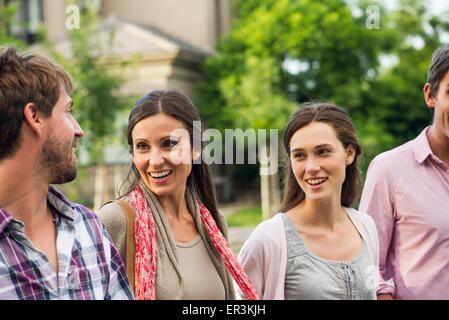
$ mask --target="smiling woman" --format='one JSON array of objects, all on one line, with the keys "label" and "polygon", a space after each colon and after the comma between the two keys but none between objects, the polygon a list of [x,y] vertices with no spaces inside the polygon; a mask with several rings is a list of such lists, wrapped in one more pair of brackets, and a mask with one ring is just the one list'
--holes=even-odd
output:
[{"label": "smiling woman", "polygon": [[[122,202],[111,202],[102,207],[98,213],[103,220],[127,265],[127,270],[134,285],[136,299],[235,299],[233,278],[249,299],[257,299],[257,294],[232,252],[226,239],[227,234],[225,218],[218,210],[212,180],[206,163],[193,161],[200,157],[203,147],[200,135],[193,133],[202,129],[193,127],[200,123],[198,111],[187,96],[176,89],[151,92],[137,101],[129,117],[127,136],[133,160],[128,180],[129,187],[121,198]],[[124,215],[130,210],[135,222],[129,222]],[[131,239],[132,245],[128,246],[126,238]]]},{"label": "smiling woman", "polygon": [[[304,201],[306,195],[304,190],[298,180],[293,169],[299,163],[303,162],[301,157],[307,158],[307,154],[301,144],[307,143],[309,149],[314,147],[315,153],[310,155],[307,165],[313,165],[318,163],[311,162],[310,159],[328,159],[329,154],[333,156],[336,152],[348,152],[348,159],[339,159],[344,168],[343,176],[340,187],[341,192],[336,193],[340,200],[342,206],[351,206],[356,200],[359,195],[360,189],[360,178],[358,166],[358,160],[361,154],[361,148],[356,136],[354,127],[346,113],[341,109],[335,106],[328,104],[319,104],[320,107],[311,105],[305,105],[304,108],[294,113],[291,117],[284,134],[284,147],[291,160],[286,169],[285,193],[281,209],[281,211],[286,212]],[[307,126],[309,130],[299,130]],[[309,142],[309,138],[313,139],[314,144]]]},{"label": "smiling woman", "polygon": [[188,135],[175,135],[174,132],[179,132],[184,128],[184,124],[180,121],[163,113],[160,113],[149,117],[137,123],[134,128],[132,133],[133,139],[133,162],[139,172],[140,176],[148,188],[158,196],[159,202],[173,203],[174,199],[181,199],[185,193],[186,183],[192,169],[192,164],[194,156],[187,130],[184,130]]},{"label": "smiling woman", "polygon": [[244,245],[239,254],[239,260],[261,296],[266,299],[375,299],[375,281],[369,281],[370,277],[375,279],[378,272],[378,243],[376,226],[369,216],[349,207],[357,200],[360,180],[357,162],[362,150],[356,136],[354,127],[345,111],[331,104],[306,104],[292,115],[284,133],[284,146],[289,159],[285,174],[286,178],[284,197],[280,213],[259,225]]}]

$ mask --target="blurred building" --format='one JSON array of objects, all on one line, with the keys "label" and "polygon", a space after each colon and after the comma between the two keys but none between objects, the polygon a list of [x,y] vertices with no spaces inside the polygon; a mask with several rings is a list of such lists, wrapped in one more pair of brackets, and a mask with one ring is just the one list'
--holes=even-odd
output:
[{"label": "blurred building", "polygon": [[[9,27],[12,33],[16,36],[31,44],[35,42],[39,31],[39,26],[43,26],[48,39],[52,41],[56,50],[70,58],[70,43],[68,35],[73,4],[82,11],[87,1],[98,9],[102,20],[99,37],[106,42],[109,36],[109,31],[112,25],[115,31],[113,47],[109,53],[124,60],[137,56],[137,66],[133,65],[133,76],[122,89],[123,93],[141,96],[153,90],[175,87],[192,96],[194,87],[201,77],[200,67],[206,57],[211,54],[220,36],[228,32],[231,26],[231,0],[80,0],[75,1],[63,0],[0,0],[0,11],[7,3],[15,3],[19,6],[15,20],[21,23]],[[127,173],[130,161],[129,151],[122,145],[109,145],[104,148],[105,162],[104,166],[87,168],[87,174],[74,182],[83,203],[98,209],[98,205],[116,196],[117,186]],[[212,167],[218,198],[223,201],[228,201],[232,198],[231,178],[228,169]],[[80,163],[87,164],[86,152],[81,152]],[[59,186],[64,192],[71,184]],[[32,47],[39,51],[39,43]]]},{"label": "blurred building", "polygon": [[[132,81],[123,89],[125,93],[143,94],[157,88],[175,87],[182,90],[191,95],[194,86],[201,76],[199,69],[205,57],[211,53],[220,36],[228,32],[231,25],[230,0],[91,0],[87,0],[95,5],[104,21],[102,31],[106,40],[108,33],[108,27],[114,25],[116,31],[114,49],[113,54],[127,58],[138,54],[140,62]],[[20,3],[17,20],[22,23],[11,27],[12,33],[30,43],[34,41],[38,32],[38,25],[43,24],[48,38],[54,43],[57,49],[63,53],[68,53],[69,46],[67,20],[71,13],[69,4],[74,2],[67,0],[0,0],[0,7],[11,2]],[[86,0],[79,0],[74,3],[82,10]]]}]

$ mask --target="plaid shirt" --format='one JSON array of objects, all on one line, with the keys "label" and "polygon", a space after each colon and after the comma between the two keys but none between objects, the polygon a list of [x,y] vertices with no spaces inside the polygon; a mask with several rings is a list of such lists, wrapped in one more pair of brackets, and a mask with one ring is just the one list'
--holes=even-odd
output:
[{"label": "plaid shirt", "polygon": [[0,206],[0,299],[134,299],[123,262],[99,218],[88,209],[80,205],[68,202],[63,195],[50,185],[47,198],[55,215],[57,234],[56,242],[58,258],[58,276],[48,259],[43,252],[33,246],[31,242],[25,237],[25,225],[20,221],[15,219]]}]

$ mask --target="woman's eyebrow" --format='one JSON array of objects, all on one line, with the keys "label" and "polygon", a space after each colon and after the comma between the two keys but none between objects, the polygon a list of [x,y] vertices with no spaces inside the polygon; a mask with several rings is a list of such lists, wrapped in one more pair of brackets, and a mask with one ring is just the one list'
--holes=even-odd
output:
[{"label": "woman's eyebrow", "polygon": [[[314,149],[317,149],[325,147],[330,147],[333,145],[329,144],[325,143],[326,144],[321,144],[314,147]],[[302,151],[305,149],[303,148],[295,148],[291,150],[291,152]]]}]

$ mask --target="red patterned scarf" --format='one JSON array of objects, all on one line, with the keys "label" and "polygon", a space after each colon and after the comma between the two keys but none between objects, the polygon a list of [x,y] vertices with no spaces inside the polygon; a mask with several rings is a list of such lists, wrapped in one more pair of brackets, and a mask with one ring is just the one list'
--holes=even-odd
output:
[{"label": "red patterned scarf", "polygon": [[[141,189],[137,186],[133,191],[128,194],[136,213],[135,223],[134,227],[136,242],[135,271],[135,298],[139,300],[155,300],[156,296],[155,291],[155,286],[157,255],[157,250],[156,233],[154,219],[147,201]],[[228,243],[218,228],[213,218],[207,208],[198,199],[198,204],[200,209],[201,219],[210,238],[226,267],[242,291],[249,300],[259,300],[258,294],[233,253]]]}]

